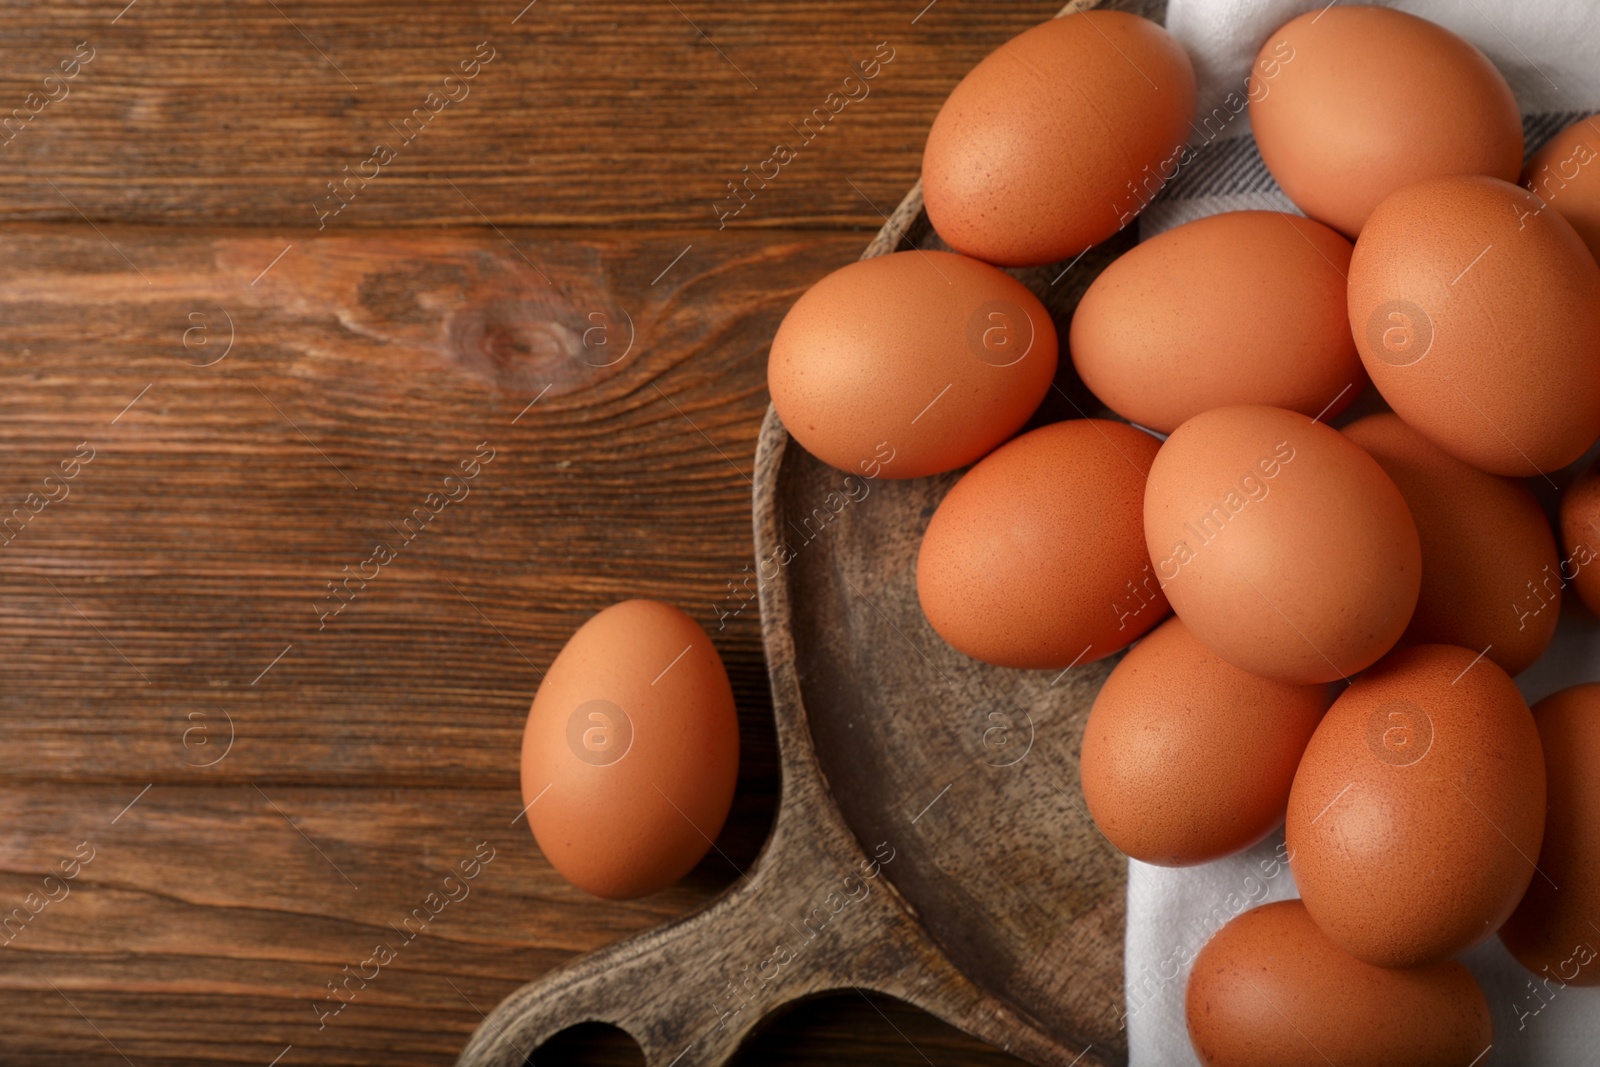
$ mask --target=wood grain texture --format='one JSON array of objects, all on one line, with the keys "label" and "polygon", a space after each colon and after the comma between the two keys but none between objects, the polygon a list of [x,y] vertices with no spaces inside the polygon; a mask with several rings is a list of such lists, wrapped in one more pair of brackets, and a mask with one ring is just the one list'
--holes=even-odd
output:
[{"label": "wood grain texture", "polygon": [[[91,2],[2,4],[9,52],[0,87],[0,289],[0,655],[0,921],[21,906],[0,947],[0,1064],[448,1063],[497,999],[559,963],[690,911],[736,878],[716,854],[673,890],[627,905],[584,898],[550,871],[518,822],[514,751],[538,671],[593,610],[631,594],[675,601],[706,625],[729,667],[741,711],[744,758],[734,811],[717,846],[738,867],[753,859],[770,825],[778,787],[767,680],[753,608],[734,615],[728,585],[751,560],[748,476],[763,408],[765,348],[782,310],[808,283],[851,258],[916,174],[927,125],[951,85],[994,45],[1053,12],[1053,2],[694,2],[309,3]],[[756,1035],[736,1063],[1015,1063],[912,1008],[852,997],[807,1003]],[[720,230],[716,203],[745,166],[757,166],[883,40],[896,57],[750,205]],[[486,440],[497,458],[323,630],[317,613],[327,590]],[[445,875],[485,840],[498,851],[478,879],[323,1027],[314,1008]],[[487,40],[495,51],[462,98],[420,119],[414,110]],[[379,140],[398,149],[376,180],[348,182],[337,215],[326,184],[362,170]],[[57,903],[43,879],[86,840],[97,850]],[[641,342],[617,367],[610,360],[631,316]]]},{"label": "wood grain texture", "polygon": [[[854,236],[743,237],[650,283],[682,246],[678,235],[603,243],[507,231],[347,237],[35,225],[0,234],[0,524],[0,654],[9,667],[0,699],[0,904],[30,914],[0,951],[0,983],[19,1023],[0,1029],[0,1063],[119,1062],[188,1062],[264,1064],[292,1043],[292,1063],[449,1063],[486,1010],[517,985],[564,960],[680,914],[733,880],[764,839],[777,787],[768,692],[755,611],[727,611],[728,584],[751,557],[748,480],[764,397],[764,348],[780,314],[803,287],[860,246]],[[745,754],[735,811],[714,855],[683,883],[640,903],[601,903],[569,887],[547,867],[520,821],[515,751],[539,670],[593,609],[634,594],[678,602],[710,630],[736,685]],[[327,588],[386,539],[486,441],[495,457],[326,625]],[[453,903],[366,988],[342,984],[481,841],[498,850],[464,901]],[[62,899],[33,912],[28,895],[84,840],[97,851]],[[951,1042],[948,1030],[916,1015],[912,1039]],[[639,340],[625,358],[609,363],[631,318]],[[610,333],[584,336],[597,310]]]},{"label": "wood grain texture", "polygon": [[[866,197],[888,210],[915,179],[928,124],[955,81],[998,43],[1055,12],[1051,0],[996,5],[957,0],[873,0],[768,0],[730,5],[704,0],[535,0],[431,4],[365,0],[331,5],[292,0],[140,0],[118,18],[127,0],[79,0],[43,7],[14,2],[0,8],[8,32],[6,73],[0,79],[0,117],[38,92],[47,105],[27,107],[0,151],[0,218],[76,221],[79,210],[97,220],[316,226],[329,190],[349,173],[381,176],[348,190],[350,205],[327,224],[340,229],[427,223],[589,225],[625,232],[643,226],[718,230],[717,202],[780,143],[792,143],[798,154],[731,225],[739,227],[878,227],[882,218]],[[494,57],[444,105],[445,79],[485,43]],[[862,97],[841,107],[808,142],[796,128],[835,91]],[[894,57],[863,90],[844,88],[853,64],[870,59],[883,41]],[[44,79],[86,41],[94,56],[71,81],[45,88]],[[396,154],[387,165],[361,167],[381,143]]]}]

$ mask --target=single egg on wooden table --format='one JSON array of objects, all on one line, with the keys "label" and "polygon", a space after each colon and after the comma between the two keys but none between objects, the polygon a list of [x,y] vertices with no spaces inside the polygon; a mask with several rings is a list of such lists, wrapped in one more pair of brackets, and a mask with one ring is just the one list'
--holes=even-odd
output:
[{"label": "single egg on wooden table", "polygon": [[1547,806],[1543,840],[1535,874],[1519,905],[1500,930],[1500,938],[1510,952],[1534,974],[1562,985],[1600,986],[1600,934],[1595,924],[1600,921],[1600,780],[1595,773],[1600,764],[1600,684],[1590,683],[1564,689],[1541,700],[1531,711],[1540,736],[1547,777]]},{"label": "single egg on wooden table", "polygon": [[1196,105],[1196,81],[1191,61],[1181,45],[1155,22],[1127,13],[1107,10],[1071,14],[1037,25],[1000,46],[964,77],[943,104],[930,130],[921,167],[925,210],[938,233],[955,250],[1004,266],[1031,266],[1069,259],[1118,232],[1154,198],[1184,162]]},{"label": "single egg on wooden table", "polygon": [[528,823],[545,857],[566,880],[591,894],[612,899],[633,899],[665,888],[684,876],[706,854],[729,812],[737,776],[739,752],[738,726],[731,688],[720,657],[701,627],[679,609],[658,601],[638,599],[618,603],[593,616],[575,633],[549,667],[533,701],[522,739],[521,782]]},{"label": "single egg on wooden table", "polygon": [[1596,259],[1600,261],[1600,115],[1590,115],[1575,122],[1559,132],[1529,159],[1523,170],[1521,184],[1570,223]]},{"label": "single egg on wooden table", "polygon": [[1579,598],[1590,611],[1600,614],[1600,553],[1600,463],[1596,463],[1568,485],[1560,500],[1559,521],[1564,555],[1555,588],[1550,590],[1542,581],[1538,594],[1553,599],[1558,598],[1562,581],[1571,583]]},{"label": "single egg on wooden table", "polygon": [[1349,956],[1322,933],[1299,900],[1263,904],[1231,920],[1201,949],[1193,964],[1185,995],[1186,1026],[1196,1055],[1205,1067],[1326,1067],[1331,1064],[1371,1067],[1471,1067],[1479,1063],[1493,1040],[1490,1011],[1483,991],[1467,968],[1454,961],[1407,969],[1381,968]]},{"label": "single egg on wooden table", "polygon": [[1244,404],[1263,404],[1326,417],[1334,416],[1358,395],[1368,381],[1350,334],[1346,309],[1346,278],[1353,245],[1336,231],[1311,219],[1272,211],[1236,211],[1209,216],[1168,230],[1142,243],[1112,262],[1087,289],[1074,313],[1068,337],[1071,359],[1085,385],[1112,410],[1137,424],[1167,434],[1189,418],[1212,408]]},{"label": "single egg on wooden table", "polygon": [[1391,412],[1364,417],[1344,427],[1343,433],[1370,454],[1397,485],[1417,526],[1421,545],[1422,579],[1416,610],[1401,640],[1401,644],[1452,644],[1480,651],[1514,676],[1531,665],[1552,641],[1560,611],[1561,565],[1555,538],[1542,508],[1523,482],[1485,473],[1449,455]]},{"label": "single egg on wooden table", "polygon": [[1349,269],[1349,322],[1370,379],[1396,413],[1447,452],[1483,470],[1505,476],[1534,476],[1573,463],[1600,435],[1600,268],[1569,223],[1524,189],[1493,177],[1450,177],[1420,182],[1397,191],[1378,205],[1358,239]]},{"label": "single egg on wooden table", "polygon": [[1040,427],[1004,445],[967,472],[950,490],[932,516],[920,546],[916,573],[919,602],[928,621],[945,641],[968,656],[996,665],[1032,669],[1056,669],[1091,662],[1121,649],[1157,624],[1170,610],[1149,565],[1139,526],[1146,474],[1160,444],[1154,437],[1124,423],[1098,419],[1073,419]]},{"label": "single egg on wooden table", "polygon": [[1249,848],[1281,824],[1299,759],[1331,699],[1327,686],[1278,682],[1252,675],[1217,657],[1191,634],[1180,618],[1170,618],[1136,644],[1112,671],[1093,704],[1083,735],[1080,765],[1084,797],[1095,823],[1116,848],[1143,862],[1175,867],[1203,863]]},{"label": "single egg on wooden table", "polygon": [[941,251],[908,251],[865,259],[836,270],[813,285],[787,313],[772,342],[767,379],[772,401],[786,429],[810,454],[843,471],[895,479],[928,476],[971,464],[1014,435],[1034,413],[1052,383],[1057,364],[1057,334],[1048,312],[1034,294],[1004,271],[967,257]]},{"label": "single egg on wooden table", "polygon": [[1346,678],[1378,660],[1399,638],[1412,615],[1420,586],[1420,548],[1416,528],[1401,494],[1376,461],[1339,432],[1302,414],[1268,406],[1216,408],[1187,420],[1169,437],[1152,463],[1144,504],[1144,532],[1157,575],[1174,610],[1198,639],[1223,659],[1249,672],[1282,681],[1309,684]]},{"label": "single egg on wooden table", "polygon": [[1291,867],[1307,909],[1320,928],[1345,951],[1371,964],[1389,967],[1419,966],[1444,960],[1492,935],[1514,910],[1534,875],[1546,813],[1545,765],[1538,730],[1518,688],[1498,665],[1477,652],[1443,644],[1400,649],[1366,672],[1335,700],[1304,752],[1290,795],[1285,829]]},{"label": "single egg on wooden table", "polygon": [[[1515,182],[1523,164],[1523,129],[1518,105],[1504,77],[1474,45],[1435,23],[1390,8],[1359,5],[1320,6],[1288,22],[1267,38],[1251,77],[1249,111],[1253,135],[1267,168],[1291,200],[1307,214],[1355,238],[1377,205],[1392,192],[1426,178],[1478,174]],[[1258,73],[1269,60],[1275,63],[1270,81]]]}]

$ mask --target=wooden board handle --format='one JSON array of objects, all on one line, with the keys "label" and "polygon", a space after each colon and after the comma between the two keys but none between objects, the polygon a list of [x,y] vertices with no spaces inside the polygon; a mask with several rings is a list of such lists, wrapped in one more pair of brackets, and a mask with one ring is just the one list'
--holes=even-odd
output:
[{"label": "wooden board handle", "polygon": [[705,908],[675,922],[578,959],[511,994],[484,1020],[458,1060],[459,1067],[521,1067],[540,1046],[566,1029],[589,1021],[615,1025],[639,1043],[648,1067],[723,1067],[757,1026],[794,1001],[828,992],[878,993],[899,998],[1035,1063],[1086,1066],[1104,1061],[1055,1041],[1035,1020],[984,994],[934,945],[890,880],[895,863],[906,863],[889,841],[859,846],[826,800],[815,777],[804,777],[787,796],[767,847],[742,879]]},{"label": "wooden board handle", "polygon": [[619,1027],[641,1045],[648,1067],[724,1064],[756,1020],[728,1017],[716,998],[728,983],[715,963],[725,952],[727,915],[739,909],[737,889],[706,911],[583,957],[518,990],[485,1019],[458,1060],[461,1067],[521,1067],[536,1049],[564,1030],[584,1022],[603,1022]]},{"label": "wooden board handle", "polygon": [[[854,988],[905,996],[900,976],[910,963],[938,984],[967,985],[927,942],[882,874],[881,861],[864,856],[838,825],[826,827],[783,813],[765,850],[743,878],[709,906],[681,920],[581,958],[512,994],[481,1024],[458,1061],[461,1067],[520,1067],[537,1048],[562,1031],[587,1021],[615,1025],[638,1042],[650,1067],[714,1067],[727,1063],[752,1028],[787,1004],[821,992]],[[881,855],[893,858],[893,848],[885,845]]]}]

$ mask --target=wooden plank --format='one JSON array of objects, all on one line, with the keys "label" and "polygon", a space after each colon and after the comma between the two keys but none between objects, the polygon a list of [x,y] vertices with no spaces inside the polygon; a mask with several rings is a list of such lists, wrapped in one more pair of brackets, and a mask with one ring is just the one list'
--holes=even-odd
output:
[{"label": "wooden plank", "polygon": [[[0,788],[0,906],[0,985],[14,1023],[0,1030],[0,1063],[264,1063],[293,1046],[282,1062],[302,1064],[435,1064],[451,1062],[480,1016],[521,982],[579,953],[643,930],[689,908],[731,876],[723,859],[709,860],[681,884],[641,902],[599,903],[562,882],[532,847],[524,826],[505,817],[521,806],[516,791],[161,784],[148,790],[118,785]],[[854,1008],[819,1016],[853,1021],[859,1047],[882,1049],[888,1063],[920,1061],[920,1046],[970,1052],[974,1063],[1007,1062],[922,1015],[898,1009],[892,1026],[874,1025]],[[852,1042],[820,1025],[805,1049]],[[791,1035],[813,1030],[805,1015],[786,1024]],[[747,842],[733,849],[738,863],[748,863]]]},{"label": "wooden plank", "polygon": [[[588,224],[622,232],[644,226],[717,230],[720,202],[749,169],[771,175],[733,224],[742,227],[847,226],[876,229],[882,218],[853,185],[887,211],[917,176],[927,126],[949,89],[978,59],[1010,36],[1054,14],[1055,0],[1000,5],[920,0],[768,0],[729,6],[701,0],[586,3],[579,0],[502,0],[449,4],[254,2],[224,7],[190,0],[79,0],[51,5],[5,4],[8,61],[0,88],[0,177],[0,218],[99,220],[313,226],[335,206],[326,183],[338,183],[347,206],[324,221],[337,229],[421,223]],[[876,54],[893,57],[866,83],[844,80]],[[762,168],[780,142],[796,149],[792,162]],[[820,107],[810,139],[797,130]]]},{"label": "wooden plank", "polygon": [[764,400],[764,348],[779,317],[802,287],[855,250],[850,237],[745,238],[684,258],[656,285],[650,282],[683,246],[675,235],[599,243],[465,233],[355,238],[40,227],[0,235],[0,448],[0,655],[10,667],[0,700],[0,774],[10,778],[136,782],[206,779],[507,787],[514,782],[521,724],[542,668],[589,613],[635,594],[676,601],[715,634],[746,712],[747,771],[771,790],[770,712],[754,609],[718,623],[729,588],[751,556],[748,471]]},{"label": "wooden plank", "polygon": [[[20,1062],[48,1052],[103,1055],[113,1046],[137,1063],[182,1055],[217,1062],[264,1063],[293,1043],[297,1062],[362,1062],[393,1044],[405,1063],[449,1062],[479,1018],[467,998],[486,1009],[521,981],[574,954],[636,932],[692,905],[723,877],[709,868],[648,901],[601,907],[550,871],[513,815],[521,808],[515,791],[171,785],[142,790],[125,786],[82,786],[69,791],[9,788],[0,792],[0,822],[29,830],[0,840],[5,909],[0,935],[6,949],[0,982],[12,1007],[31,1006],[29,1027],[0,1031],[0,1062]],[[58,863],[76,857],[76,878],[61,878]]]}]

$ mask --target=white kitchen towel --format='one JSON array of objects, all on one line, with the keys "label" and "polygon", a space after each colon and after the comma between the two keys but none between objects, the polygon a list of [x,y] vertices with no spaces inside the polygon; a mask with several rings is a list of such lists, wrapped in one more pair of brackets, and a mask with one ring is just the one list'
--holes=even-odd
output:
[{"label": "white kitchen towel", "polygon": [[[1184,993],[1193,957],[1217,929],[1234,916],[1258,904],[1297,896],[1279,833],[1243,854],[1194,868],[1166,869],[1129,860],[1125,1019],[1132,1067],[1195,1067],[1184,1016]],[[1269,176],[1249,135],[1248,109],[1236,108],[1256,53],[1274,30],[1297,15],[1327,6],[1324,0],[1169,0],[1167,26],[1194,59],[1200,87],[1200,115],[1194,157],[1140,217],[1144,238],[1186,221],[1222,211],[1255,208],[1295,210]],[[1404,0],[1390,5],[1447,26],[1485,52],[1508,79],[1523,113],[1529,151],[1579,116],[1600,111],[1600,0]],[[1538,982],[1492,938],[1461,957],[1481,983],[1493,1013],[1494,1047],[1473,1067],[1587,1067],[1600,1062],[1600,991]],[[1570,685],[1600,679],[1600,623],[1568,594],[1556,640],[1543,658],[1516,680],[1530,702]]]},{"label": "white kitchen towel", "polygon": [[[1146,237],[1188,220],[1225,210],[1258,209],[1295,210],[1267,173],[1249,135],[1246,83],[1255,57],[1272,32],[1297,15],[1331,6],[1322,0],[1168,0],[1167,26],[1193,59],[1199,85],[1194,156],[1141,216],[1141,232]],[[1461,35],[1487,54],[1507,79],[1523,112],[1530,150],[1576,118],[1600,109],[1600,0],[1405,0],[1385,4],[1434,21]]]}]

